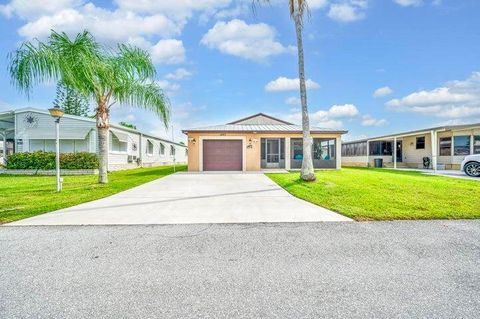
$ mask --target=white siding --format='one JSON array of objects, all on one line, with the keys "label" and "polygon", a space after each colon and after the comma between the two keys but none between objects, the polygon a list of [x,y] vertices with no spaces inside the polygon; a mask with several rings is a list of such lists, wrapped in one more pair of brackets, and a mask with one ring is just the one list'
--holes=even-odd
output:
[{"label": "white siding", "polygon": [[[176,148],[175,161],[178,163],[186,163],[185,147],[177,145],[152,137],[143,137],[141,142],[140,140],[141,133],[115,126],[111,129],[128,135],[127,150],[122,152],[109,150],[108,158],[109,162],[109,170],[135,168],[139,166],[136,159],[142,157],[143,163],[146,166],[168,165],[173,163],[174,158],[170,153],[170,146],[172,145]],[[15,137],[17,144],[16,152],[29,151],[55,151],[55,124],[53,118],[48,114],[37,111],[33,109],[19,111],[15,116]],[[97,140],[97,132],[95,122],[87,118],[63,117],[60,122],[60,152],[76,152],[85,151],[96,153],[98,149]],[[147,155],[145,151],[147,143],[147,139],[151,140],[153,144],[153,154]],[[35,116],[36,123],[32,126],[25,122],[26,114]],[[160,143],[164,143],[165,151],[163,155],[160,154]],[[130,155],[132,162],[127,162]]]},{"label": "white siding", "polygon": [[[48,114],[33,112],[27,112],[16,113],[16,139],[55,139],[55,130],[54,119]],[[95,122],[87,120],[76,119],[64,117],[60,121],[60,139],[81,139],[85,138],[89,131],[95,129]],[[28,126],[25,122],[25,118],[29,115],[33,115],[37,121],[33,127]]]}]

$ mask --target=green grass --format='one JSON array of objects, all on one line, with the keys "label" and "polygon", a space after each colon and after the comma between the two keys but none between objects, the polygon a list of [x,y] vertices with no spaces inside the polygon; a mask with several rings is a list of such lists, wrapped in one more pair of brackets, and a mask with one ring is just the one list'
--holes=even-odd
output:
[{"label": "green grass", "polygon": [[[113,172],[109,174],[109,183],[105,185],[97,184],[97,175],[71,176],[64,176],[63,191],[60,193],[55,192],[56,184],[54,176],[22,176],[0,175],[0,224],[14,221],[90,201],[105,197],[128,189],[173,173],[173,166],[161,166],[163,167],[143,168]],[[187,166],[184,165],[175,167],[177,171],[185,170]]]},{"label": "green grass", "polygon": [[299,172],[292,172],[288,174],[267,174],[270,178],[296,197],[300,198],[357,220],[427,219],[467,219],[480,218],[480,182],[445,177],[426,175],[419,172],[381,169],[351,168],[345,168],[341,170],[321,171],[316,172],[317,181],[309,183],[301,181],[299,177]]}]

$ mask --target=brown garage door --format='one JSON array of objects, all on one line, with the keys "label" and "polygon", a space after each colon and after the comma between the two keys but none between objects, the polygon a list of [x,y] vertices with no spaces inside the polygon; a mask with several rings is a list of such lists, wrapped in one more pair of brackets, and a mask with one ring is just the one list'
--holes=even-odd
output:
[{"label": "brown garage door", "polygon": [[242,140],[203,140],[203,171],[242,171]]}]

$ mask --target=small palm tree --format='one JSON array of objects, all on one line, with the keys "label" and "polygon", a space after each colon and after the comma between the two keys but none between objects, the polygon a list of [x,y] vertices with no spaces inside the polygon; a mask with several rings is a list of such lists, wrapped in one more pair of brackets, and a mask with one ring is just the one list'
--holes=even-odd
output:
[{"label": "small palm tree", "polygon": [[[306,181],[314,181],[316,178],[313,165],[312,156],[312,138],[310,134],[310,130],[309,115],[307,103],[307,96],[305,80],[304,54],[303,47],[302,28],[303,30],[303,16],[308,9],[307,0],[288,0],[289,12],[291,17],[294,21],[297,39],[298,61],[300,92],[302,111],[303,150],[303,158],[301,170],[301,178]],[[254,2],[269,2],[269,0],[253,0]]]},{"label": "small palm tree", "polygon": [[156,71],[148,53],[138,48],[121,44],[113,51],[100,45],[88,31],[81,32],[72,41],[66,34],[53,31],[47,41],[24,42],[17,51],[11,52],[9,68],[11,79],[18,89],[28,95],[34,85],[56,81],[62,83],[96,102],[96,123],[98,135],[99,167],[99,183],[108,183],[107,173],[108,165],[107,159],[108,149],[109,114],[114,103],[147,109],[157,114],[167,127],[169,118],[169,101],[161,89],[154,81]]}]

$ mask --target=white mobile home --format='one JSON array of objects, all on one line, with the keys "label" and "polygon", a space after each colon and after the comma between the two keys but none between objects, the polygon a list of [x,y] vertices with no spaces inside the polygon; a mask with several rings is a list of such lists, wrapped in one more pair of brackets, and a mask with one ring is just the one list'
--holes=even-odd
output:
[{"label": "white mobile home", "polygon": [[343,142],[342,147],[342,166],[374,166],[374,159],[382,159],[385,167],[402,168],[432,168],[452,170],[456,170],[460,169],[460,165],[465,156],[472,154],[480,154],[480,123],[475,124],[444,126],[400,133],[376,137],[353,141]]},{"label": "white mobile home", "polygon": [[[111,125],[109,135],[108,169],[112,171],[114,170],[164,165],[187,162],[187,149],[185,145],[177,143],[132,129],[117,125]],[[54,121],[47,110],[26,108],[0,113],[0,157],[7,157],[11,154],[18,152],[55,151],[55,130]],[[60,153],[86,152],[97,153],[97,137],[96,124],[94,119],[65,114],[60,123]]]}]

